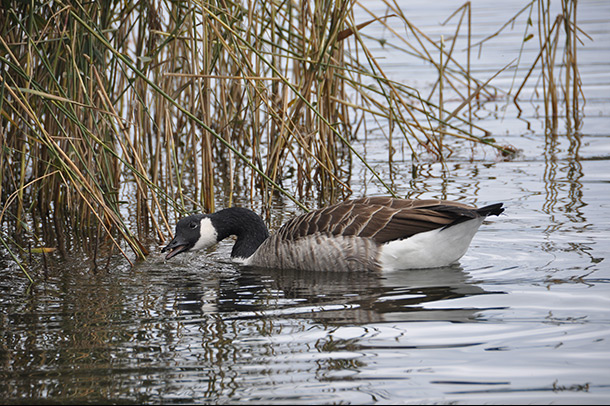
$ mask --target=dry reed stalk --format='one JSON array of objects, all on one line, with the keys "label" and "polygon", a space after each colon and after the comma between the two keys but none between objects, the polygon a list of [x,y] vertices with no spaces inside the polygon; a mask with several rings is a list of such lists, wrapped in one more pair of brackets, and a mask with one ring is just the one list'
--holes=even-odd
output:
[{"label": "dry reed stalk", "polygon": [[[463,22],[465,6],[461,7],[448,18],[445,23],[462,9],[462,12],[454,36],[450,50],[443,50],[442,55],[447,57],[442,66],[435,62],[431,50],[425,45],[428,44],[441,53],[440,46],[410,22],[395,3],[385,1],[391,11],[402,19],[416,41],[409,41],[404,37],[399,35],[383,22],[380,22],[400,40],[407,45],[410,52],[434,65],[439,72],[443,71],[442,80],[449,85],[458,97],[468,100],[472,100],[471,95],[463,96],[453,81],[457,81],[466,88],[474,81],[479,87],[479,91],[475,96],[484,93],[488,93],[489,86],[485,86],[479,81],[471,77],[469,69],[465,69],[451,54],[459,32],[459,28]],[[440,116],[424,106],[429,106],[437,111],[442,111],[441,116],[446,112],[431,100],[432,94],[424,102],[421,97],[417,97],[422,104],[422,108],[403,105],[402,108],[410,114],[412,124],[419,132],[424,134],[427,139],[427,143],[417,142],[430,152],[436,154],[442,162],[442,149],[438,147],[439,138],[433,134],[434,129],[448,124],[443,119],[439,120]],[[472,121],[465,120],[471,131],[459,130],[466,134],[472,135],[473,130],[481,131],[486,134],[480,127],[473,125]],[[423,114],[428,123],[427,125],[420,124],[415,115],[416,110]],[[502,147],[489,143],[501,151]],[[458,79],[457,75],[464,77],[464,81]],[[452,116],[452,118],[462,121],[461,118]],[[364,10],[369,12],[366,7],[362,6]],[[467,46],[468,55],[471,49]],[[490,93],[488,97],[495,97]],[[433,86],[433,93],[436,86]],[[451,62],[451,68],[448,67]],[[480,138],[475,136],[472,138]]]},{"label": "dry reed stalk", "polygon": [[[146,256],[148,247],[171,232],[172,219],[190,211],[212,211],[220,198],[230,205],[238,194],[267,209],[279,192],[306,210],[303,200],[330,203],[350,195],[351,168],[355,163],[391,195],[394,189],[367,161],[360,149],[369,122],[378,124],[387,138],[390,182],[394,177],[395,150],[406,145],[416,163],[422,150],[442,161],[451,151],[444,137],[483,143],[502,151],[472,119],[472,99],[496,96],[488,81],[472,77],[470,67],[471,3],[467,3],[450,16],[459,16],[450,45],[438,44],[409,21],[395,1],[385,0],[390,14],[375,15],[353,0],[276,2],[252,1],[198,1],[176,2],[164,0],[157,2],[112,3],[103,9],[97,2],[58,2],[54,8],[43,2],[0,11],[0,141],[3,152],[0,158],[0,223],[36,243],[56,244],[59,252],[66,252],[74,233],[94,252],[93,267],[101,256],[119,252],[129,260]],[[438,102],[389,77],[366,44],[366,30],[379,23],[397,40],[387,46],[429,62],[439,73],[442,95]],[[570,65],[565,81],[574,84],[572,102],[577,109],[576,6],[565,11],[564,21],[572,21]],[[465,19],[468,26],[467,67],[460,65],[455,51]],[[556,45],[542,44],[540,58],[547,67],[554,61]],[[410,38],[395,31],[387,22],[397,19],[406,25]],[[355,21],[355,4],[372,15],[367,21]],[[446,101],[454,95],[462,102],[449,112]],[[4,245],[20,239],[0,236]],[[466,103],[469,107],[468,119],[460,116]],[[41,237],[38,229],[53,230]],[[106,240],[112,248],[101,252]],[[8,250],[21,256],[26,250]],[[28,261],[14,257],[20,266]],[[440,53],[440,63],[431,56]]]},{"label": "dry reed stalk", "polygon": [[[559,132],[560,102],[565,110],[567,132],[570,133],[580,128],[580,115],[579,98],[584,98],[576,61],[576,41],[581,42],[577,35],[577,31],[591,39],[587,34],[578,29],[576,22],[577,1],[562,0],[561,7],[561,13],[557,15],[552,24],[550,13],[551,5],[550,1],[538,0],[533,0],[522,11],[536,3],[538,14],[537,25],[540,51],[525,76],[521,84],[512,98],[517,108],[521,110],[518,103],[519,96],[532,74],[539,73],[542,84],[543,102],[545,114],[545,128],[548,135],[555,136]],[[565,45],[561,50],[563,60],[565,64],[565,84],[560,84],[560,75],[555,74],[555,68],[559,66],[557,54],[559,47],[559,39],[562,32],[566,32]],[[530,39],[533,35],[524,35],[524,42]],[[563,93],[563,100],[559,97]],[[536,86],[534,91],[538,91]]]}]

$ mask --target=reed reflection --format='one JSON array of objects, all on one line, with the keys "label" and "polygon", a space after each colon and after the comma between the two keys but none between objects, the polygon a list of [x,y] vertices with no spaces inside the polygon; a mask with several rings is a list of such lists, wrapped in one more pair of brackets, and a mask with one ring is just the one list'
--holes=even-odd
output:
[{"label": "reed reflection", "polygon": [[581,180],[584,175],[579,154],[581,142],[579,133],[567,136],[568,145],[566,157],[561,157],[561,141],[556,137],[546,137],[545,148],[545,162],[544,175],[545,201],[543,207],[543,211],[551,216],[554,224],[548,227],[558,226],[564,222],[555,218],[555,214],[564,213],[570,222],[582,223],[586,221],[584,215],[580,209],[586,205],[583,201],[583,185]]}]

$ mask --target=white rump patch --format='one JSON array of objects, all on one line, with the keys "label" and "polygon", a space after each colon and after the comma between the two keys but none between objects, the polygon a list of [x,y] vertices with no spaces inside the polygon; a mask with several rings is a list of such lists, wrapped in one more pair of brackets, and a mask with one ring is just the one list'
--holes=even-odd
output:
[{"label": "white rump patch", "polygon": [[431,268],[447,266],[456,262],[465,254],[473,238],[485,218],[480,217],[443,229],[438,229],[417,234],[407,239],[392,241],[383,245],[381,250],[380,259],[382,269],[387,270]]}]

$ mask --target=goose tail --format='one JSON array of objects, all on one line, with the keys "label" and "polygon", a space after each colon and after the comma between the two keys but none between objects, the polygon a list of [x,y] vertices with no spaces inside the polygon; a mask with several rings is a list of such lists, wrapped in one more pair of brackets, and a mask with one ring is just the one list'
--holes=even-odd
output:
[{"label": "goose tail", "polygon": [[476,209],[477,213],[481,216],[486,217],[490,215],[500,215],[503,211],[504,213],[503,203],[497,203],[490,205],[486,206]]}]

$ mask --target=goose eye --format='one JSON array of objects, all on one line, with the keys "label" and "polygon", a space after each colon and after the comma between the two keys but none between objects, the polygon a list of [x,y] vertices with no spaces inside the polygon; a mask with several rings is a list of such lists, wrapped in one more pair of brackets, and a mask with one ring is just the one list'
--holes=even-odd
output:
[{"label": "goose eye", "polygon": [[198,227],[198,223],[194,222],[191,222],[193,223],[189,223],[191,224],[189,225],[191,229],[196,229]]}]

